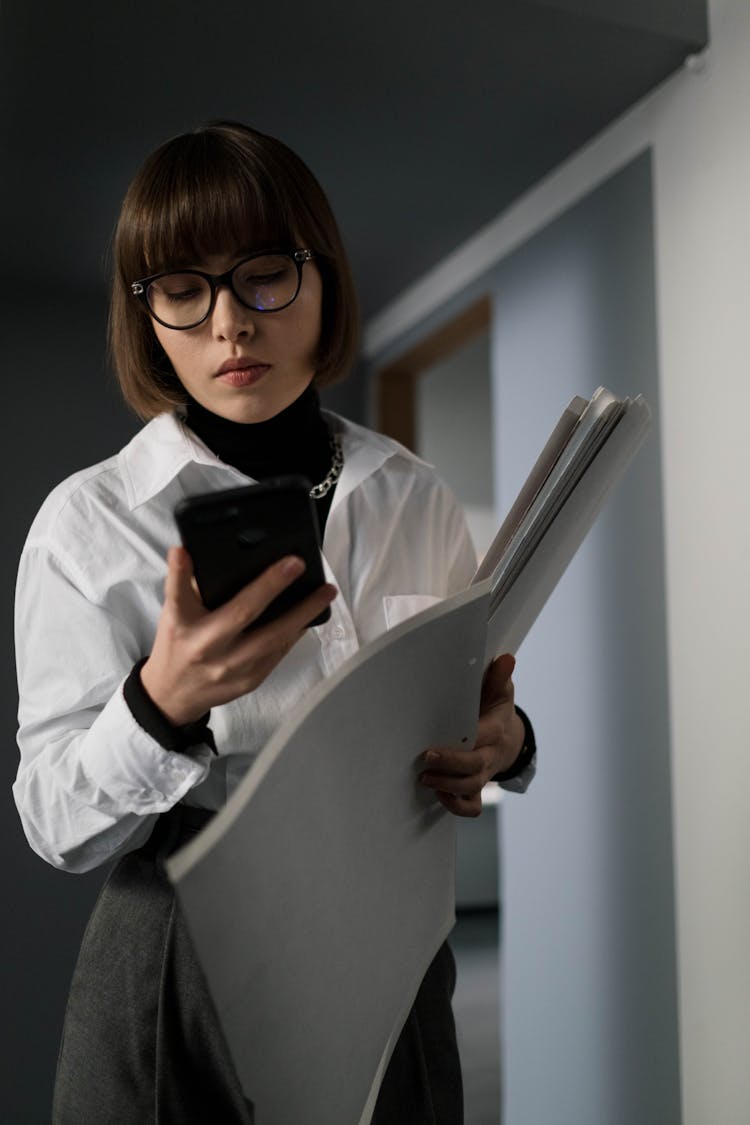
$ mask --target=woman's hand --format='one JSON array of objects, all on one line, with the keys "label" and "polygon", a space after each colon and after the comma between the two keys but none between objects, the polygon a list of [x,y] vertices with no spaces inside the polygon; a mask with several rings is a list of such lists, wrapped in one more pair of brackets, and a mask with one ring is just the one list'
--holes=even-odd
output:
[{"label": "woman's hand", "polygon": [[515,666],[515,658],[508,653],[495,658],[486,672],[481,695],[480,714],[475,745],[471,750],[459,749],[430,748],[421,756],[425,769],[419,779],[423,785],[435,790],[438,800],[455,815],[473,817],[479,816],[482,810],[481,789],[494,776],[511,768],[523,747],[525,732],[523,722],[514,709],[514,689],[511,677]]},{"label": "woman's hand", "polygon": [[335,587],[325,584],[280,617],[245,634],[244,629],[264,611],[274,598],[304,572],[303,560],[288,556],[272,566],[223,605],[211,612],[204,606],[194,582],[191,558],[183,547],[174,547],[168,552],[164,602],[151,655],[141,669],[141,682],[152,700],[173,724],[179,726],[196,720],[210,709],[256,689],[304,634],[307,626],[337,595]]}]

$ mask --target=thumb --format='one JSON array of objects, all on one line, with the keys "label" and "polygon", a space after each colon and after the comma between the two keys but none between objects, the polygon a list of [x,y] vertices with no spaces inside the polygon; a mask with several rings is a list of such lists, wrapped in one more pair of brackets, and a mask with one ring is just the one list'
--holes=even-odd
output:
[{"label": "thumb", "polygon": [[492,705],[508,701],[513,701],[514,695],[514,687],[511,679],[516,663],[515,658],[512,654],[506,653],[495,658],[486,671],[482,689],[482,704]]},{"label": "thumb", "polygon": [[192,561],[187,550],[182,547],[170,547],[167,556],[167,574],[164,587],[165,603],[170,605],[177,618],[184,620],[194,619],[205,611],[196,586],[193,571]]}]

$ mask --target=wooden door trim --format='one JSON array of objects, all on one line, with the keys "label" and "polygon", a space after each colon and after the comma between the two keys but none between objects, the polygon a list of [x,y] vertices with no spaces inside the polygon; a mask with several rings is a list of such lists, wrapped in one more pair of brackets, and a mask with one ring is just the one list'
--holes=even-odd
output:
[{"label": "wooden door trim", "polygon": [[491,320],[491,304],[489,296],[484,296],[409,349],[395,360],[378,370],[375,375],[376,387],[375,403],[376,411],[376,428],[414,451],[416,432],[416,382],[421,373],[449,355],[475,336],[489,328]]}]

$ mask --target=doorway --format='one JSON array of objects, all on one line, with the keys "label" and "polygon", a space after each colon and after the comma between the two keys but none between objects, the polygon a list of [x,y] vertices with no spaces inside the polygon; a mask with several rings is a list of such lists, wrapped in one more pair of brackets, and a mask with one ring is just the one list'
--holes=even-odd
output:
[{"label": "doorway", "polygon": [[493,463],[490,354],[490,299],[483,297],[376,374],[376,428],[399,441],[434,466],[440,475],[450,486],[465,510],[470,531],[479,556],[483,555],[497,528],[493,484]]}]

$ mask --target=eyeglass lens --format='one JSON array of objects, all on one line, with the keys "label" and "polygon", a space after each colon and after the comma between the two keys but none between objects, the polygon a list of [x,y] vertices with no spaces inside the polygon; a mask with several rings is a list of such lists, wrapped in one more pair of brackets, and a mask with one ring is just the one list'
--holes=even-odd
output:
[{"label": "eyeglass lens", "polygon": [[[238,264],[232,274],[232,286],[236,296],[245,306],[258,311],[271,311],[282,308],[291,303],[296,296],[299,284],[297,264],[286,255],[263,255]],[[147,298],[150,309],[159,320],[172,327],[188,327],[205,319],[211,304],[212,292],[210,283],[199,274],[188,271],[167,274],[150,284],[147,291]]]}]

